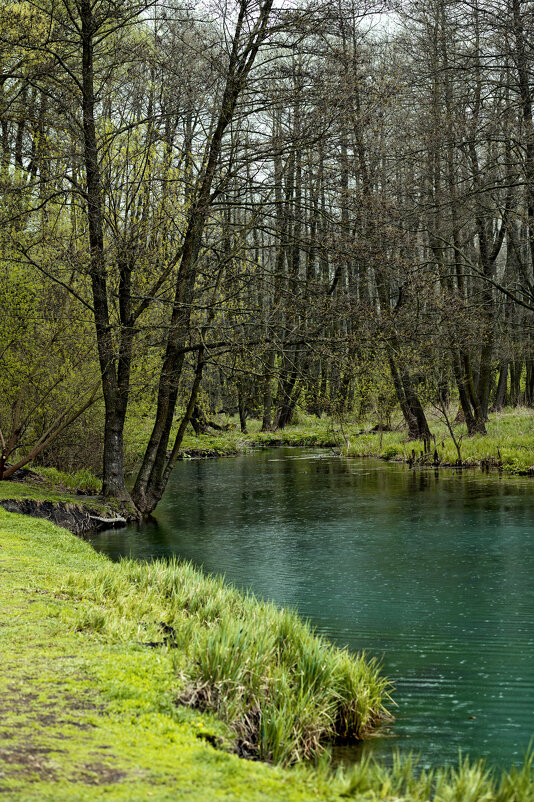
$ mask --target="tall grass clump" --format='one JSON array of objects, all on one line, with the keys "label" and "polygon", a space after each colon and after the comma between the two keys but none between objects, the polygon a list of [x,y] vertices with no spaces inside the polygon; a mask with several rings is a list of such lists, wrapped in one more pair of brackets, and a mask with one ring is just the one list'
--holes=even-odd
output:
[{"label": "tall grass clump", "polygon": [[[66,577],[62,591],[85,600],[71,624],[75,629],[92,629],[101,636],[108,620],[106,637],[133,639],[174,650],[176,670],[182,684],[177,702],[217,713],[235,730],[238,752],[276,763],[288,764],[317,755],[330,741],[361,739],[388,717],[389,683],[381,674],[377,662],[335,647],[319,635],[295,613],[244,594],[217,577],[203,575],[189,563],[174,560],[145,563],[125,560],[118,564],[106,564],[91,573]],[[92,603],[99,611],[108,610],[107,617],[88,612]]]},{"label": "tall grass clump", "polygon": [[394,754],[393,765],[389,767],[368,756],[349,768],[342,767],[337,770],[336,778],[342,797],[373,800],[385,799],[403,802],[534,802],[534,790],[533,751],[529,749],[521,768],[513,768],[500,774],[488,768],[483,760],[470,760],[460,754],[457,765],[426,769],[419,766],[418,759],[411,754],[403,757],[398,752]]},{"label": "tall grass clump", "polygon": [[101,488],[101,482],[89,469],[81,469],[72,474],[60,471],[52,467],[37,466],[32,469],[47,482],[50,487],[59,490],[66,490],[91,495],[99,493]]}]

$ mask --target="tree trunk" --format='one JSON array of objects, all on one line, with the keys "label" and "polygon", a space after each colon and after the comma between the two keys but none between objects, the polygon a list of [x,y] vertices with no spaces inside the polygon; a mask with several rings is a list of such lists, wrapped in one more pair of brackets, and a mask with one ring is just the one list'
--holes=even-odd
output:
[{"label": "tree trunk", "polygon": [[502,411],[503,407],[505,406],[507,390],[508,374],[508,360],[503,360],[500,365],[499,377],[493,407],[493,411],[498,412]]},{"label": "tree trunk", "polygon": [[232,48],[227,69],[225,86],[213,132],[207,144],[205,154],[205,167],[201,175],[192,201],[180,255],[173,306],[164,359],[161,371],[158,392],[156,419],[134,487],[132,496],[138,509],[145,512],[155,494],[159,490],[165,471],[168,443],[173,421],[186,346],[189,335],[195,282],[198,268],[197,261],[203,234],[213,200],[212,187],[218,164],[225,132],[233,118],[237,102],[265,36],[273,0],[266,0],[260,9],[259,17],[249,34],[245,33],[248,8],[246,0],[241,0],[232,43]]},{"label": "tree trunk", "polygon": [[513,360],[510,365],[510,402],[511,406],[519,406],[521,399],[520,388],[520,384],[522,372],[522,360]]},{"label": "tree trunk", "polygon": [[[103,495],[129,500],[129,495],[126,489],[124,473],[123,432],[127,404],[128,388],[119,385],[115,371],[115,355],[108,304],[106,271],[104,253],[102,188],[95,120],[94,65],[93,39],[95,26],[90,0],[82,0],[80,7],[82,46],[82,107],[87,207],[90,253],[90,270],[98,352],[105,406],[103,473]],[[131,356],[131,337],[123,350],[123,368],[129,375],[128,362]]]},{"label": "tree trunk", "polygon": [[246,409],[245,399],[242,387],[239,381],[237,390],[238,394],[238,411],[240,423],[240,431],[243,433],[247,433],[247,427],[246,420],[247,416]]},{"label": "tree trunk", "polygon": [[526,361],[525,393],[524,401],[525,405],[530,407],[534,406],[534,362],[530,357]]}]

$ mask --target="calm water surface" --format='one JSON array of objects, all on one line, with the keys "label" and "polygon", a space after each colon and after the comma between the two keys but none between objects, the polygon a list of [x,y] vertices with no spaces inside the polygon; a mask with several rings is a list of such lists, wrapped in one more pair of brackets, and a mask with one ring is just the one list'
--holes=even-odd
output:
[{"label": "calm water surface", "polygon": [[425,765],[456,762],[459,753],[486,757],[492,765],[520,763],[534,732],[534,481],[451,471],[418,471],[370,460],[350,460],[308,450],[280,449],[231,459],[183,462],[176,467],[166,494],[157,511],[157,523],[143,528],[104,533],[95,538],[94,546],[115,558],[123,554],[143,559],[176,554],[278,603],[294,606],[335,643],[382,657],[384,671],[395,683],[396,720],[388,736],[372,739],[365,748],[385,758],[396,747],[421,753]]}]

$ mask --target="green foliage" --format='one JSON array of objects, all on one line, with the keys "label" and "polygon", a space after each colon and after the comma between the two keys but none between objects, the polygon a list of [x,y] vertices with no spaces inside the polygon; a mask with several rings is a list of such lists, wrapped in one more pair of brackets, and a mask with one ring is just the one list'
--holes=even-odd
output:
[{"label": "green foliage", "polygon": [[56,468],[37,466],[33,470],[45,479],[48,486],[54,490],[78,492],[89,495],[96,494],[100,491],[101,482],[89,469],[81,469],[72,474],[57,470]]},{"label": "green foliage", "polygon": [[400,449],[397,445],[391,444],[384,449],[381,454],[381,458],[387,461],[393,459],[401,453]]},{"label": "green foliage", "polygon": [[[30,265],[21,265],[8,250],[0,267],[0,368],[0,432],[6,445],[8,460],[13,464],[60,433],[63,426],[92,399],[97,399],[98,377],[89,327],[79,319],[79,306],[67,293],[43,279],[42,275]],[[90,412],[85,410],[82,430],[78,432],[78,441],[90,438],[84,454],[79,454],[76,468],[92,462],[91,456],[100,449],[94,445],[100,440],[94,429]],[[57,441],[50,448],[49,461],[53,454],[61,461]]]}]

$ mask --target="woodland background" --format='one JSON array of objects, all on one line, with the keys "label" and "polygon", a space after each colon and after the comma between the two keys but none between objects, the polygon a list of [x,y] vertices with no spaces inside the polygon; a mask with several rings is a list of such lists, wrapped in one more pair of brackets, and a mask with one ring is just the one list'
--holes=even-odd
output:
[{"label": "woodland background", "polygon": [[[224,411],[260,418],[264,431],[284,428],[299,408],[314,416],[362,416],[375,411],[386,422],[394,410],[401,410],[408,437],[431,440],[426,410],[430,404],[465,422],[468,434],[484,433],[489,412],[507,405],[534,405],[532,328],[534,265],[533,3],[528,0],[411,0],[386,6],[352,0],[274,4],[272,0],[198,4],[101,0],[52,0],[40,2],[2,2],[0,9],[0,479],[31,459],[69,470],[89,468],[102,476],[104,494],[127,500],[136,514],[150,513],[162,495],[188,423]],[[132,491],[125,486],[129,433],[142,425],[149,432]]]}]

